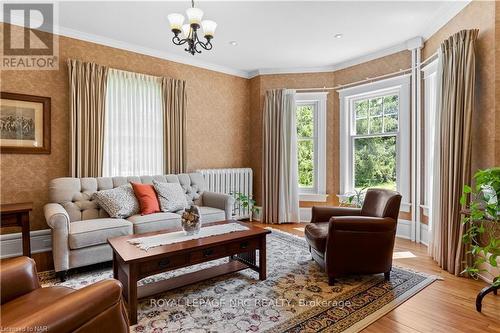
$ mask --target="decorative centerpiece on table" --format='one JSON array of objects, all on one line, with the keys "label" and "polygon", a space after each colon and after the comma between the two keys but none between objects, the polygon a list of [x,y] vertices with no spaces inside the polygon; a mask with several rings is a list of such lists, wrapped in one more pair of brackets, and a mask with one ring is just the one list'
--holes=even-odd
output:
[{"label": "decorative centerpiece on table", "polygon": [[192,205],[188,208],[186,208],[181,217],[181,224],[184,231],[186,235],[191,235],[196,234],[200,231],[201,225],[201,219],[199,211],[199,207],[195,205]]}]

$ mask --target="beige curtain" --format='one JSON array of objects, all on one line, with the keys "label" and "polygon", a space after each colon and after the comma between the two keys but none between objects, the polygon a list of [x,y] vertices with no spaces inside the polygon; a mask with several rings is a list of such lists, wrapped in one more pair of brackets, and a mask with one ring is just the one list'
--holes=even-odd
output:
[{"label": "beige curtain", "polygon": [[165,130],[164,134],[165,142],[165,154],[166,160],[165,166],[167,174],[173,174],[182,173],[186,171],[187,160],[186,155],[186,120],[187,106],[186,85],[185,81],[168,78],[163,78],[162,82],[165,104],[165,115],[164,119],[165,125]]},{"label": "beige curtain", "polygon": [[266,92],[263,114],[263,157],[262,176],[263,190],[262,195],[263,223],[272,223],[299,222],[298,175],[296,132],[295,91],[286,89],[270,90]]},{"label": "beige curtain", "polygon": [[458,275],[463,269],[466,258],[466,251],[461,240],[464,231],[461,219],[459,199],[461,195],[463,186],[471,182],[471,126],[474,109],[475,63],[474,47],[479,30],[464,30],[455,34],[442,43],[440,51],[440,90],[438,110],[438,118],[435,145],[439,147],[436,166],[437,177],[433,193],[433,222],[432,255],[441,267],[451,273]]},{"label": "beige curtain", "polygon": [[71,176],[76,177],[97,177],[102,175],[104,139],[105,100],[108,68],[94,63],[83,62],[78,60],[68,60],[69,81],[70,129],[70,168]]}]

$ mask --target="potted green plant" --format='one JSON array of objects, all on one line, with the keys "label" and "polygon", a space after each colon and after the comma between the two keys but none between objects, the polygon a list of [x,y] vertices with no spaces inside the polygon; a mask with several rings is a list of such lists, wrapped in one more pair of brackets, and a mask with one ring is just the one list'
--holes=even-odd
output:
[{"label": "potted green plant", "polygon": [[365,197],[367,187],[365,187],[358,190],[356,189],[353,190],[353,193],[348,193],[345,197],[340,199],[340,205],[342,206],[346,206],[360,208],[362,207],[364,200],[364,195]]},{"label": "potted green plant", "polygon": [[[473,187],[466,185],[463,189],[463,193],[460,199],[461,205],[465,207],[465,216],[462,222],[465,230],[462,239],[463,243],[469,246],[468,254],[473,255],[473,260],[471,264],[467,265],[462,274],[466,274],[474,278],[478,278],[478,275],[486,270],[482,268],[483,264],[488,263],[493,267],[498,267],[497,259],[500,254],[500,241],[499,237],[500,229],[500,167],[496,167],[484,170],[480,170],[475,173],[474,178],[476,185]],[[489,292],[496,292],[500,286],[500,275],[494,277],[492,285],[482,290],[478,296],[476,303],[477,310],[481,312],[481,300]]]},{"label": "potted green plant", "polygon": [[231,195],[233,195],[235,199],[235,210],[240,208],[239,207],[250,210],[249,211],[249,221],[253,221],[253,213],[257,214],[260,210],[259,208],[255,206],[255,200],[253,200],[251,196],[246,195],[240,192],[231,192]]}]

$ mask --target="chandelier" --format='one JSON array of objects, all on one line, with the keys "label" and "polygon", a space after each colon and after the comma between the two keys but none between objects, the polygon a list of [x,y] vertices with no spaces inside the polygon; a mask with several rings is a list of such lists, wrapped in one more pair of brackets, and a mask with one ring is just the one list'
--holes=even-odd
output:
[{"label": "chandelier", "polygon": [[[202,20],[203,14],[202,10],[194,7],[194,0],[191,0],[192,7],[187,9],[186,13],[189,24],[183,24],[185,19],[182,14],[174,13],[168,15],[171,31],[175,34],[171,41],[176,45],[186,45],[185,51],[193,55],[196,53],[201,53],[200,47],[206,50],[211,50],[212,48],[211,40],[213,37],[217,25],[216,22],[209,20]],[[206,41],[204,42],[199,39],[198,35],[200,27],[202,28],[204,37]],[[178,37],[182,33],[182,38]]]}]

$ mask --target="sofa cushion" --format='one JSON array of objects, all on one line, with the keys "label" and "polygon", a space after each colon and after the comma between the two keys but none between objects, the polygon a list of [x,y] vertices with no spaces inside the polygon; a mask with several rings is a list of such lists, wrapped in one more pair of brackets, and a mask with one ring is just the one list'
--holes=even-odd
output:
[{"label": "sofa cushion", "polygon": [[125,235],[129,235],[133,233],[132,223],[124,219],[106,218],[99,219],[96,219],[72,222],[70,224],[70,228],[68,238],[70,249],[77,249],[102,244],[106,244],[108,238],[116,237]]},{"label": "sofa cushion", "polygon": [[311,223],[306,226],[304,231],[306,239],[310,246],[323,254],[326,250],[326,243],[328,234],[329,222],[317,222],[315,223]]},{"label": "sofa cushion", "polygon": [[201,217],[202,223],[206,223],[226,220],[226,215],[224,210],[219,209],[206,206],[200,206],[199,209]]},{"label": "sofa cushion", "polygon": [[165,183],[153,181],[154,186],[157,193],[160,204],[161,210],[164,212],[174,212],[188,207],[188,202],[186,198],[185,194],[180,184],[176,183]]},{"label": "sofa cushion", "polygon": [[137,234],[162,230],[173,227],[181,227],[181,219],[180,215],[174,213],[168,212],[163,212],[146,215],[139,215],[139,214],[131,216],[126,220],[130,221],[133,225],[134,234]]},{"label": "sofa cushion", "polygon": [[141,211],[140,210],[141,215],[146,215],[154,213],[160,212],[160,208],[159,203],[156,192],[153,185],[149,184],[143,184],[132,182],[131,184],[133,188],[136,197],[139,202],[140,207]]},{"label": "sofa cushion", "polygon": [[93,197],[99,206],[103,208],[108,213],[110,217],[117,218],[125,218],[138,213],[140,210],[138,202],[131,185],[129,184],[121,186],[108,190],[102,190],[94,193]]}]

